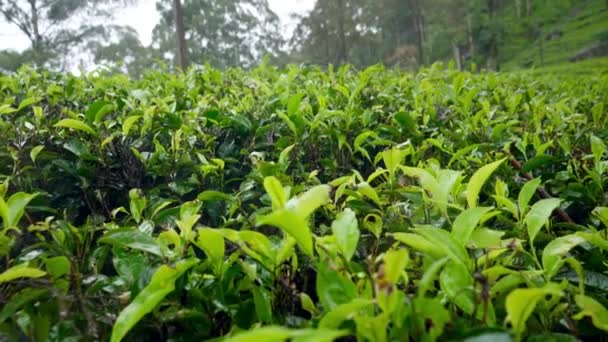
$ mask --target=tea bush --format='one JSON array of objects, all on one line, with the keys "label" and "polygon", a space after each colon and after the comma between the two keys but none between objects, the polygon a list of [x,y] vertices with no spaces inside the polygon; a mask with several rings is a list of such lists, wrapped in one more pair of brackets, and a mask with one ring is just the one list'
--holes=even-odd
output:
[{"label": "tea bush", "polygon": [[236,341],[429,340],[597,340],[608,332],[608,151],[608,76],[505,74],[459,72],[438,64],[412,75],[375,66],[362,71],[291,66],[281,71],[265,64],[251,71],[199,69],[180,75],[154,71],[138,81],[100,73],[78,76],[21,70],[17,75],[0,77],[0,340],[77,340],[186,341],[218,338]]}]

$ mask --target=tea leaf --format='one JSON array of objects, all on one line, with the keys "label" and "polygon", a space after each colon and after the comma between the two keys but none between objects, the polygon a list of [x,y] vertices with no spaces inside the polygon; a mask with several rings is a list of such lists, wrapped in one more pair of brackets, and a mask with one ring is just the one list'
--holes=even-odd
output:
[{"label": "tea leaf", "polygon": [[578,295],[575,297],[576,305],[580,307],[582,311],[573,316],[574,319],[579,320],[585,317],[591,317],[594,326],[600,329],[608,332],[608,310],[600,303],[594,299],[590,297],[583,295]]},{"label": "tea leaf", "polygon": [[72,119],[63,119],[54,125],[54,127],[58,127],[69,128],[79,131],[82,131],[88,133],[92,135],[97,135],[97,132],[92,128],[83,122],[78,120]]},{"label": "tea leaf", "polygon": [[518,196],[518,202],[520,217],[522,217],[527,211],[528,205],[541,183],[541,178],[536,178],[524,184]]},{"label": "tea leaf", "polygon": [[156,255],[161,256],[162,254],[159,246],[151,236],[140,231],[140,230],[128,228],[122,228],[110,231],[98,240],[101,243],[105,243],[123,247],[126,247],[147,252]]},{"label": "tea leaf", "polygon": [[534,204],[524,219],[524,222],[527,227],[531,245],[539,232],[542,227],[548,222],[551,215],[554,210],[560,205],[561,201],[560,199],[544,199]]},{"label": "tea leaf", "polygon": [[494,162],[484,166],[475,172],[469,181],[466,192],[467,192],[467,202],[470,208],[473,208],[477,206],[479,194],[483,186],[492,174],[507,158],[502,159]]},{"label": "tea leaf", "polygon": [[319,323],[319,327],[329,329],[335,329],[339,328],[342,323],[347,320],[353,318],[361,309],[373,304],[373,301],[356,298],[350,302],[339,305],[332,310],[325,314]]},{"label": "tea leaf", "polygon": [[494,208],[490,207],[476,207],[467,209],[458,215],[454,221],[452,225],[452,230],[451,235],[458,241],[463,244],[466,244],[469,240],[474,230],[483,216]]},{"label": "tea leaf", "polygon": [[546,295],[561,296],[561,291],[550,287],[546,287],[544,288],[535,288],[517,289],[510,292],[506,299],[505,304],[508,316],[506,320],[510,320],[514,331],[518,336],[522,334],[526,327],[526,322],[535,309],[538,302],[544,299]]},{"label": "tea leaf", "polygon": [[6,283],[16,279],[23,278],[37,278],[45,276],[47,273],[36,268],[28,267],[26,262],[9,268],[0,274],[0,284]]},{"label": "tea leaf", "polygon": [[266,191],[270,197],[272,201],[273,210],[278,210],[284,208],[287,201],[287,196],[280,182],[277,178],[273,177],[266,177],[264,180],[264,187]]},{"label": "tea leaf", "polygon": [[567,254],[571,249],[587,241],[583,237],[576,235],[568,235],[557,238],[552,241],[543,249],[542,260],[544,270],[548,278],[552,278],[557,273],[564,262],[563,256]]},{"label": "tea leaf", "polygon": [[332,232],[340,249],[347,261],[351,259],[355,252],[359,239],[360,234],[355,213],[351,209],[347,208],[340,214],[339,214],[332,224]]},{"label": "tea leaf", "polygon": [[195,265],[197,261],[191,260],[182,260],[175,265],[175,268],[165,265],[160,266],[153,275],[150,282],[135,298],[130,304],[121,311],[117,318],[112,331],[111,341],[116,342],[121,341],[130,330],[147,314],[154,310],[159,303],[170,293],[175,289],[175,281],[185,273],[189,269]]},{"label": "tea leaf", "polygon": [[197,246],[203,250],[213,265],[214,271],[216,275],[220,275],[222,271],[223,261],[225,250],[224,236],[216,230],[211,228],[202,228],[198,230],[198,238],[194,241]]}]

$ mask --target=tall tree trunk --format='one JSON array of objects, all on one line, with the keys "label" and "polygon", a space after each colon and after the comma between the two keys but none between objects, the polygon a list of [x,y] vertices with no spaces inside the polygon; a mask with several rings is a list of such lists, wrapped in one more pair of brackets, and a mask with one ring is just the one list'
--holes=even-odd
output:
[{"label": "tall tree trunk", "polygon": [[521,17],[521,0],[515,0],[516,17],[519,18]]},{"label": "tall tree trunk", "polygon": [[185,36],[185,33],[183,17],[181,2],[181,0],[173,0],[174,14],[176,29],[177,52],[176,57],[177,66],[184,72],[188,67],[188,54]]},{"label": "tall tree trunk", "polygon": [[[493,62],[494,69],[497,71],[499,70],[499,58],[498,35],[496,31],[492,28],[492,35],[490,49],[489,61]],[[498,9],[498,0],[488,0],[487,2],[489,15],[490,17],[490,21],[493,22],[496,20],[496,13]]]},{"label": "tall tree trunk", "polygon": [[456,66],[457,70],[462,70],[462,60],[460,50],[460,48],[457,42],[452,42],[453,53],[454,55],[454,59],[456,63]]},{"label": "tall tree trunk", "polygon": [[28,0],[31,10],[31,16],[32,36],[31,38],[32,46],[35,56],[35,62],[38,67],[40,67],[44,58],[43,59],[44,48],[43,44],[42,37],[39,30],[39,15],[36,0]]},{"label": "tall tree trunk", "polygon": [[544,34],[542,25],[539,22],[538,26],[539,42],[539,49],[540,61],[540,65],[543,66],[544,64]]},{"label": "tall tree trunk", "polygon": [[526,0],[526,16],[530,17],[532,10],[532,0]]},{"label": "tall tree trunk", "polygon": [[413,12],[413,20],[414,30],[416,34],[416,42],[418,50],[418,64],[421,65],[424,63],[424,20],[420,6],[419,1],[417,0],[410,0],[410,6]]},{"label": "tall tree trunk", "polygon": [[345,64],[347,57],[347,52],[345,32],[344,25],[345,10],[344,5],[344,0],[337,0],[337,7],[338,11],[337,15],[338,33],[338,38],[339,40],[338,45],[337,60],[337,64]]},{"label": "tall tree trunk", "polygon": [[471,17],[468,13],[467,15],[467,20],[468,38],[469,46],[470,52],[469,52],[471,57],[474,58],[475,54],[475,47],[472,28],[472,22]]}]

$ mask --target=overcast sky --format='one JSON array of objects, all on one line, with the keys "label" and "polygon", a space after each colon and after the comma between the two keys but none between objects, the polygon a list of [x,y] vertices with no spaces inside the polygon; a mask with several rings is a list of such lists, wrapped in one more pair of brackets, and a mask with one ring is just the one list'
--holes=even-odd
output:
[{"label": "overcast sky", "polygon": [[[142,43],[149,44],[151,40],[152,31],[159,18],[155,5],[156,0],[140,0],[138,5],[125,9],[115,15],[115,19],[116,23],[124,25],[130,25],[138,31]],[[294,24],[290,17],[290,13],[302,13],[311,10],[317,0],[268,0],[271,8],[280,16],[284,30],[283,33],[288,35],[292,32]],[[0,18],[0,50],[5,49],[11,49],[22,50],[29,47],[29,41],[15,26],[5,23],[4,18]]]}]

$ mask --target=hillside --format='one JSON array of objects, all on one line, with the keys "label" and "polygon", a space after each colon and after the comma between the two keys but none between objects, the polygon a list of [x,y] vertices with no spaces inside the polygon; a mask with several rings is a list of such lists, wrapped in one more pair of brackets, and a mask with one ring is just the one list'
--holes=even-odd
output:
[{"label": "hillside", "polygon": [[568,0],[544,1],[540,0],[533,3],[533,12],[531,16],[526,18],[517,18],[514,6],[509,6],[503,11],[504,24],[508,32],[501,47],[501,60],[502,68],[508,70],[523,68],[552,66],[564,63],[569,63],[579,55],[581,60],[608,55],[608,3],[603,0],[574,1]]}]

